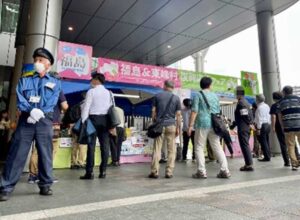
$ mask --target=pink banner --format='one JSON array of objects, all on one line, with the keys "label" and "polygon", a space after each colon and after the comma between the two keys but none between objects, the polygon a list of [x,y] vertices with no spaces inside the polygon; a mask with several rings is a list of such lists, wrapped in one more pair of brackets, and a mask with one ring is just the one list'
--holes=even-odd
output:
[{"label": "pink banner", "polygon": [[176,88],[180,88],[181,84],[178,72],[176,69],[166,68],[155,66],[146,65],[127,62],[103,58],[98,58],[98,72],[105,74],[105,77],[107,81],[128,83],[133,84],[148,85],[158,87],[163,87],[164,80],[170,80],[174,81]]},{"label": "pink banner", "polygon": [[58,51],[57,66],[57,70],[60,75],[62,78],[83,79],[90,79],[91,77],[92,52],[92,47],[88,46],[70,43],[60,41],[59,44]]}]

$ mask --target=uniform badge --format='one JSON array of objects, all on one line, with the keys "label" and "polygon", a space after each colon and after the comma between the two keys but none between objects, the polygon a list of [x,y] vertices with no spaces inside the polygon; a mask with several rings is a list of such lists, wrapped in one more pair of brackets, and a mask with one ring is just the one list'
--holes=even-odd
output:
[{"label": "uniform badge", "polygon": [[47,87],[51,89],[53,89],[54,88],[56,84],[51,82],[48,82],[44,85]]}]

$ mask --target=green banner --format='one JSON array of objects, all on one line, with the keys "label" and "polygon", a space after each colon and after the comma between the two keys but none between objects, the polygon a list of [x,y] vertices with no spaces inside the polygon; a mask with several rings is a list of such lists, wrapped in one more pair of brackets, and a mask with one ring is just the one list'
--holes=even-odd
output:
[{"label": "green banner", "polygon": [[238,84],[238,78],[220,75],[204,73],[189,71],[182,70],[178,70],[180,77],[182,85],[182,88],[187,89],[200,90],[200,80],[203,76],[207,76],[212,78],[213,81],[212,90],[216,92],[225,93],[229,93],[233,94],[235,89]]},{"label": "green banner", "polygon": [[241,85],[244,87],[245,91],[245,95],[253,96],[259,93],[259,85],[257,75],[257,73],[248,72],[246,71],[241,71]]}]

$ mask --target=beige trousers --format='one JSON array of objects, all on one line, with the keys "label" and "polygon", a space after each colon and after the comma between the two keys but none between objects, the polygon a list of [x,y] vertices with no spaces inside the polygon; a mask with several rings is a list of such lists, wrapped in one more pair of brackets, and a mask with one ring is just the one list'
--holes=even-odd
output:
[{"label": "beige trousers", "polygon": [[71,165],[75,165],[84,166],[86,164],[87,150],[87,145],[82,145],[78,143],[77,142],[77,136],[75,135],[73,135],[72,153],[71,158]]},{"label": "beige trousers", "polygon": [[[38,155],[36,147],[34,146],[32,149],[32,153],[30,158],[29,167],[29,173],[36,176],[38,175]],[[60,143],[59,138],[53,138],[52,142],[53,144],[53,160],[54,162],[55,155],[59,147]]]},{"label": "beige trousers", "polygon": [[161,158],[161,151],[164,139],[166,140],[168,156],[168,159],[165,173],[168,175],[172,175],[175,165],[176,154],[175,135],[176,131],[176,127],[177,126],[173,125],[171,126],[165,127],[164,126],[162,135],[156,138],[154,141],[153,151],[151,169],[151,173],[155,174],[159,174],[159,162]]},{"label": "beige trousers", "polygon": [[298,166],[299,164],[297,157],[295,153],[295,147],[296,142],[295,138],[297,137],[299,142],[300,140],[300,132],[285,132],[285,139],[288,151],[289,156],[291,160],[292,166]]}]

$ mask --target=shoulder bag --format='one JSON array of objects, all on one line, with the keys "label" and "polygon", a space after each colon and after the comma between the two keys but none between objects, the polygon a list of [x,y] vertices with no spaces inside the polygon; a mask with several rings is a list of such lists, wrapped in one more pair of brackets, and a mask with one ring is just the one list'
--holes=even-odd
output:
[{"label": "shoulder bag", "polygon": [[108,128],[114,128],[118,126],[121,122],[121,121],[118,114],[116,109],[115,108],[115,102],[112,94],[110,91],[111,100],[112,104],[109,109],[108,112],[108,123],[107,121]]},{"label": "shoulder bag", "polygon": [[225,125],[224,121],[223,121],[220,113],[212,113],[210,107],[210,106],[205,95],[204,95],[203,91],[200,91],[200,93],[202,96],[211,115],[212,126],[214,131],[218,136],[223,137],[224,135],[227,131],[226,125]]},{"label": "shoulder bag", "polygon": [[163,130],[163,124],[164,118],[167,112],[168,108],[169,107],[171,102],[174,95],[172,93],[172,95],[161,117],[158,119],[152,124],[148,127],[147,136],[150,138],[156,138],[160,136],[162,134]]}]

